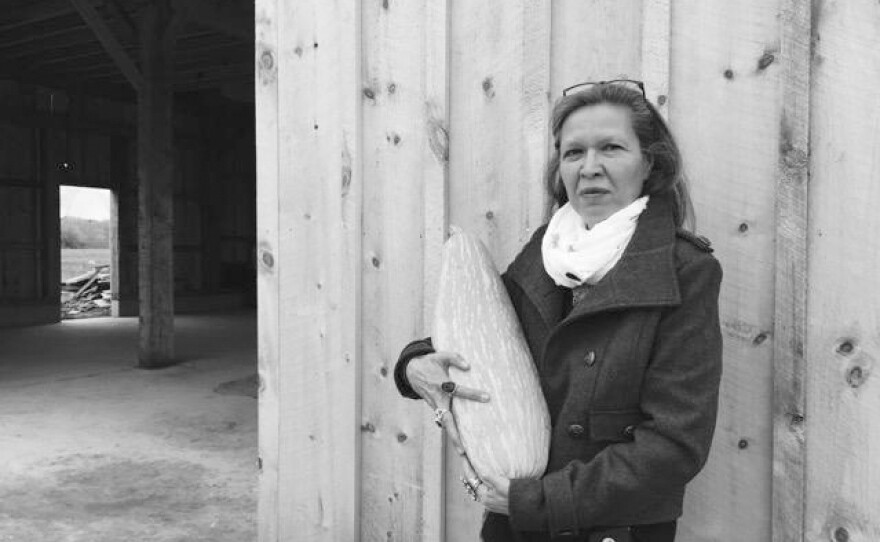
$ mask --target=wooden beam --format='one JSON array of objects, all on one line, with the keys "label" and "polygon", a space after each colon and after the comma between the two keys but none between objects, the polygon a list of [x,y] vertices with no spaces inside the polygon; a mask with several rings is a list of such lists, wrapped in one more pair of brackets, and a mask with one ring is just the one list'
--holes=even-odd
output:
[{"label": "wooden beam", "polygon": [[245,2],[232,2],[216,0],[174,0],[174,9],[181,14],[184,20],[202,25],[228,35],[252,42],[254,38],[254,11],[243,7],[249,4]]},{"label": "wooden beam", "polygon": [[101,17],[88,0],[70,0],[88,26],[90,27],[111,58],[115,61],[117,66],[135,90],[137,91],[142,87],[144,78],[121,44]]},{"label": "wooden beam", "polygon": [[139,366],[147,368],[166,366],[174,361],[173,195],[174,169],[172,98],[174,37],[169,31],[172,15],[168,0],[158,0],[145,8],[142,15],[140,38],[144,77],[138,96],[139,262],[140,319]]},{"label": "wooden beam", "polygon": [[[813,23],[811,3],[798,0],[782,0],[780,8],[781,46],[779,53],[782,118],[780,126],[779,171],[776,186],[776,258],[774,348],[772,524],[774,542],[799,542],[804,540],[806,488],[805,476],[806,454],[805,429],[806,404],[807,290],[809,161],[810,139],[810,108]],[[762,60],[768,67],[773,61],[772,52]]]}]

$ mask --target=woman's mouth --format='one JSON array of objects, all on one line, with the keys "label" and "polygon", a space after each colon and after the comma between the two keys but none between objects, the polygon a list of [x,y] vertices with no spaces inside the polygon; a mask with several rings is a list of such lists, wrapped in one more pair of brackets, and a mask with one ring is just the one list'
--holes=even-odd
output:
[{"label": "woman's mouth", "polygon": [[603,196],[610,193],[610,191],[606,189],[600,188],[586,188],[579,191],[578,194],[581,197],[590,198],[594,198]]}]

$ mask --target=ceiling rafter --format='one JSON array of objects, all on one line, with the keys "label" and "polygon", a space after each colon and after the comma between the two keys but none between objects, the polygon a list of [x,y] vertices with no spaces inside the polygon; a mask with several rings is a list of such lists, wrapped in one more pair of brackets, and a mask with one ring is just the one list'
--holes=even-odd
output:
[{"label": "ceiling rafter", "polygon": [[101,17],[88,0],[70,0],[88,26],[90,27],[107,52],[131,85],[137,92],[143,85],[143,77],[139,69]]}]

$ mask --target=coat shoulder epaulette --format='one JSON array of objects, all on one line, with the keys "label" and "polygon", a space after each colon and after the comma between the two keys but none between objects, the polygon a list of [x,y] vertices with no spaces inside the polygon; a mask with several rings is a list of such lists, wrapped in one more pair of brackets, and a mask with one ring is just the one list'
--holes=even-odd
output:
[{"label": "coat shoulder epaulette", "polygon": [[679,238],[686,240],[700,250],[711,254],[714,250],[709,239],[704,236],[696,234],[684,229],[677,229],[676,234]]}]

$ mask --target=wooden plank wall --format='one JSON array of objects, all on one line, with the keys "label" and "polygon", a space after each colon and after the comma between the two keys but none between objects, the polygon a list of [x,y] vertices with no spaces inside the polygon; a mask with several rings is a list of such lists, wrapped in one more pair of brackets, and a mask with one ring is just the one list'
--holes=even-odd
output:
[{"label": "wooden plank wall", "polygon": [[[365,3],[261,0],[257,10],[257,83],[260,207],[261,541],[289,540],[293,530],[323,540],[476,540],[483,509],[468,501],[459,483],[457,459],[442,444],[423,404],[398,398],[390,374],[405,342],[429,334],[439,246],[448,223],[479,233],[502,270],[543,219],[542,179],[550,108],[563,87],[588,80],[634,77],[647,81],[647,94],[669,120],[681,146],[695,206],[697,231],[711,238],[726,275],[720,299],[726,354],[720,417],[710,461],[689,489],[677,539],[683,542],[877,540],[880,474],[870,452],[880,441],[876,420],[880,405],[872,376],[878,355],[876,269],[880,263],[872,235],[880,226],[872,210],[880,201],[877,161],[880,5],[872,1],[733,0],[723,3],[660,0],[374,1]],[[317,202],[324,202],[318,223],[302,219]],[[357,466],[319,475],[343,458]],[[314,285],[334,267],[338,284]],[[340,351],[355,354],[340,367]],[[337,115],[323,120],[332,103]]]}]

